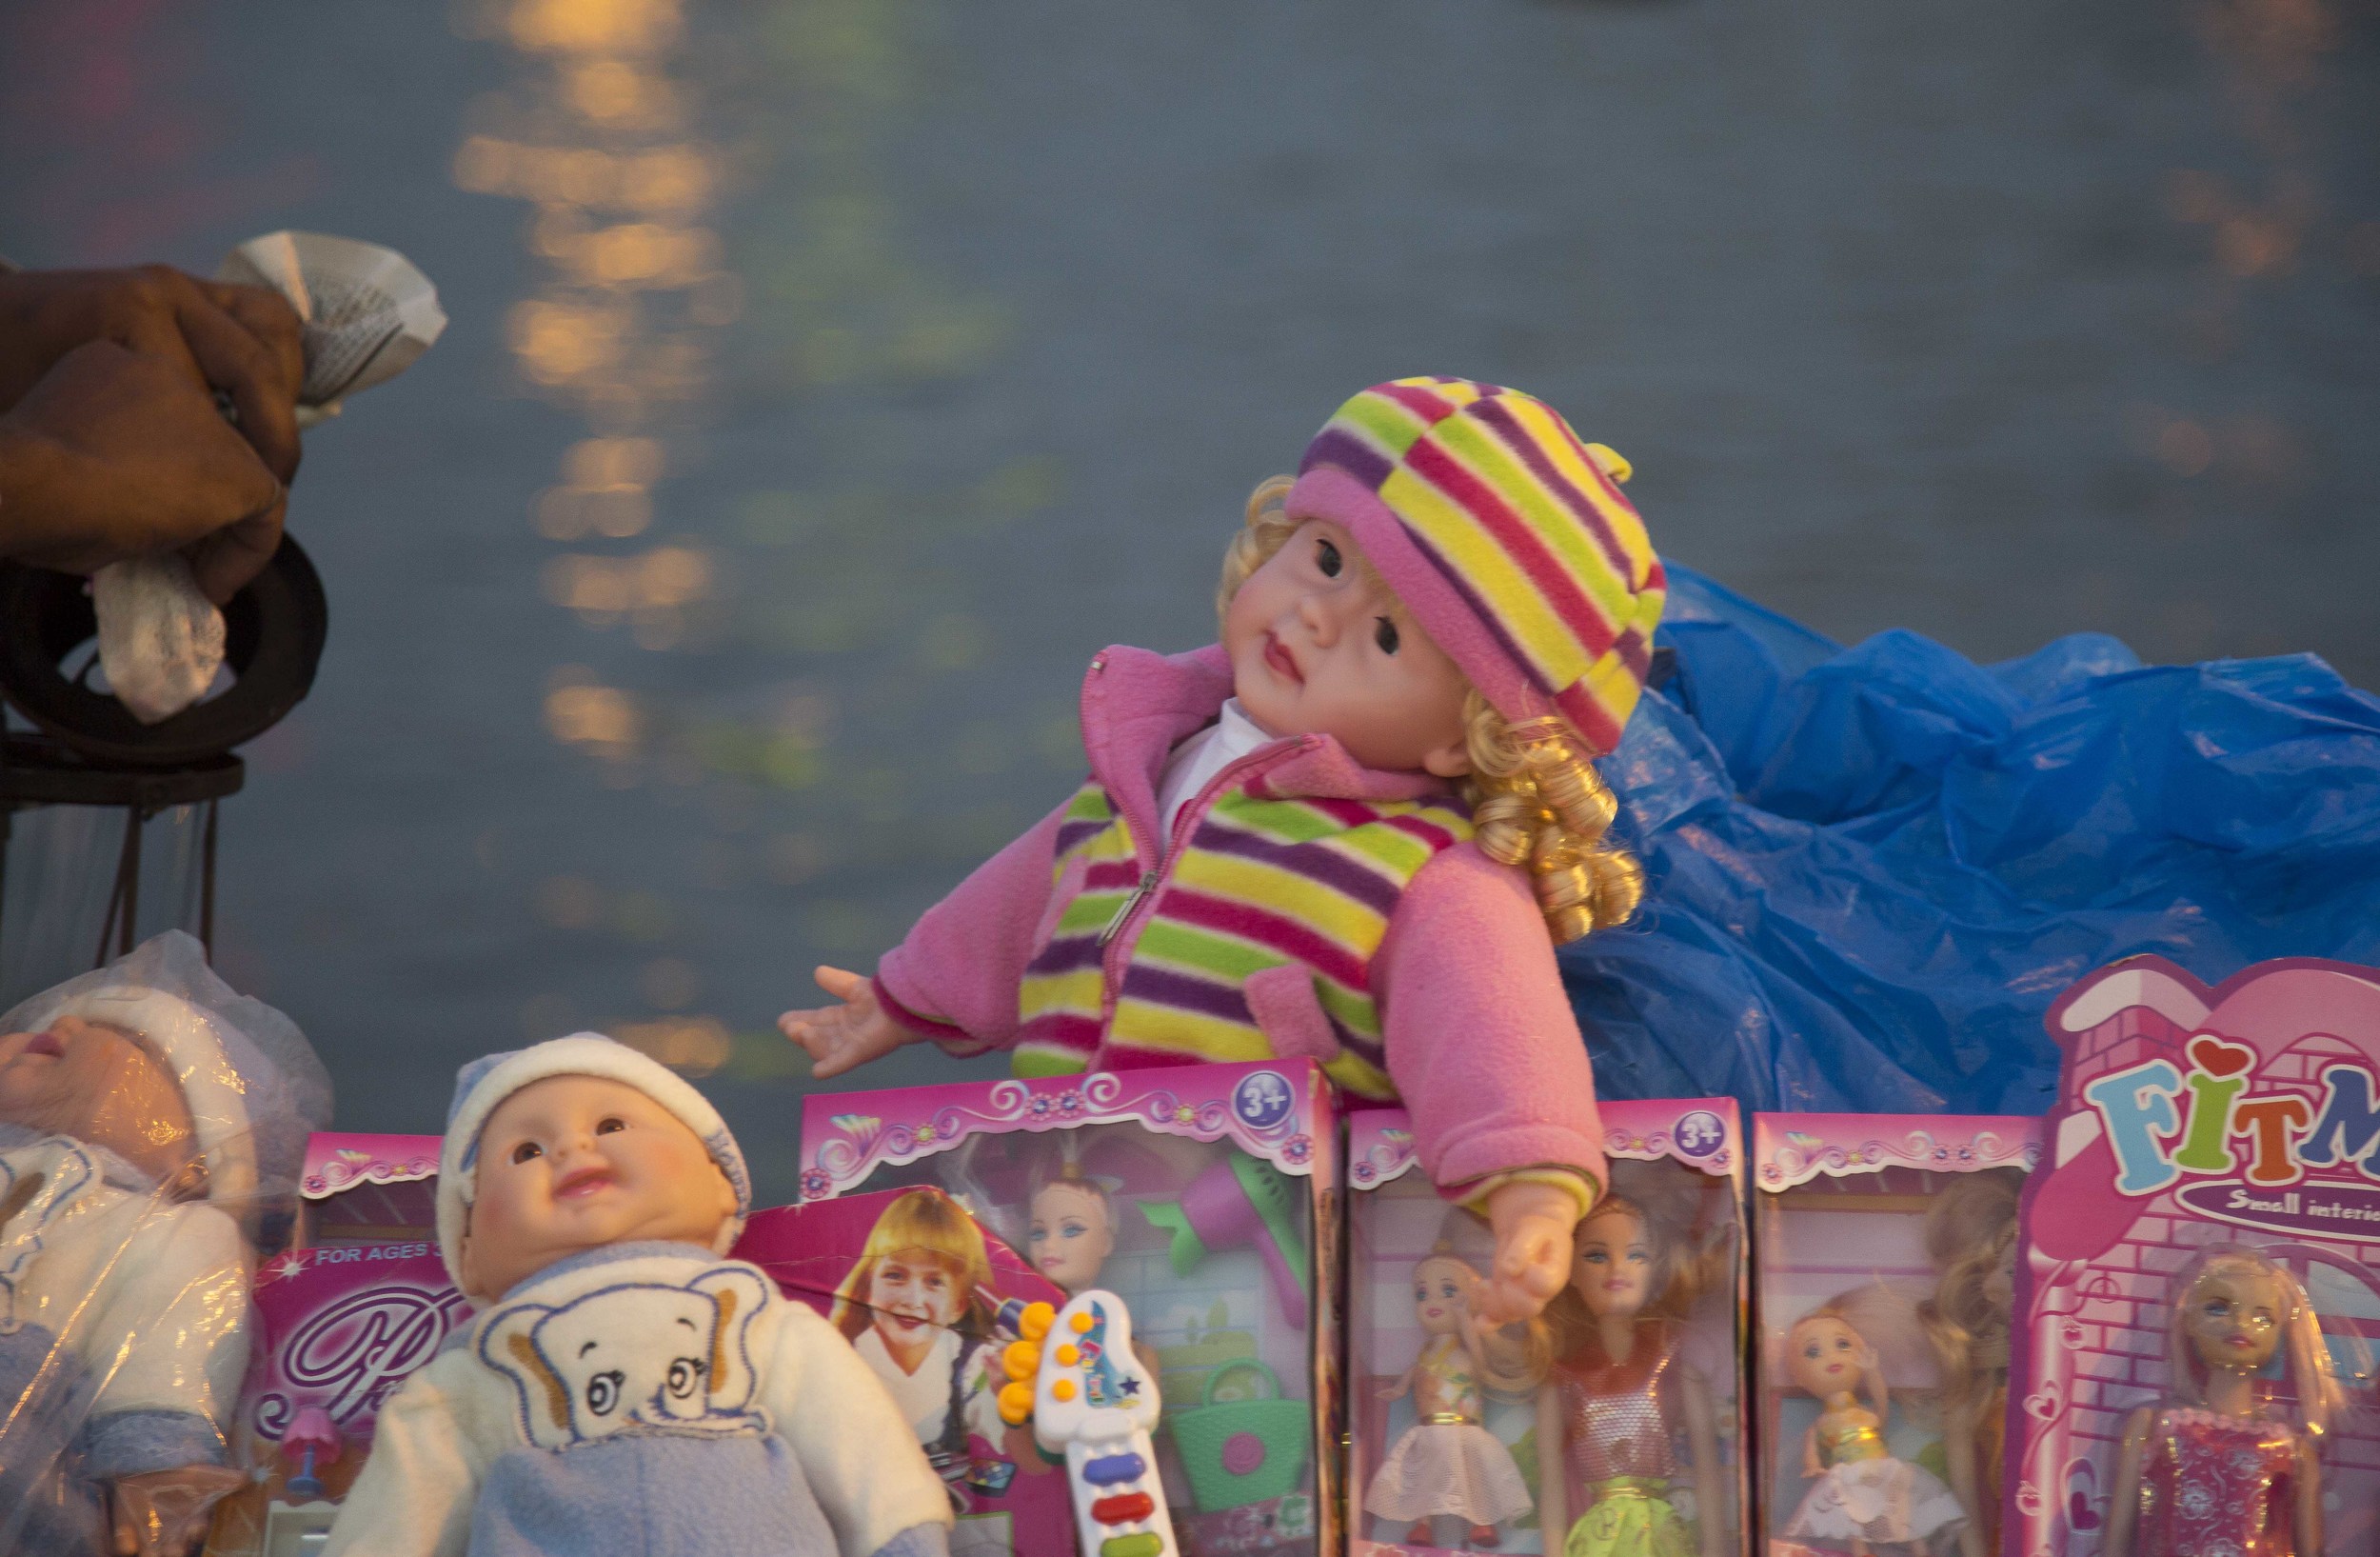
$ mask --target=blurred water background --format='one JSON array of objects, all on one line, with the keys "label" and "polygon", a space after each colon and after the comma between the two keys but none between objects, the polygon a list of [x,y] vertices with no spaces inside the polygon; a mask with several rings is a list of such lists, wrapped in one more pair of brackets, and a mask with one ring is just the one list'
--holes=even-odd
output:
[{"label": "blurred water background", "polygon": [[[288,226],[392,244],[435,278],[453,326],[426,361],[310,436],[290,516],[330,590],[332,640],[310,702],[248,751],[249,786],[225,808],[219,966],[298,1018],[331,1067],[348,1128],[437,1130],[457,1063],[486,1050],[598,1024],[707,1079],[751,1153],[764,1198],[788,1199],[804,1066],[770,1027],[822,959],[864,968],[939,892],[1066,792],[1080,772],[1072,707],[1083,663],[1111,640],[1182,649],[1211,636],[1214,571],[1242,501],[1354,388],[1411,371],[1448,371],[1526,387],[1636,463],[1632,491],[1663,550],[1842,639],[1906,625],[1989,660],[2081,628],[2113,631],[2157,661],[2313,649],[2364,686],[2379,684],[2380,18],[2371,0],[1750,6],[1742,0],[1226,0],[1163,8],[1024,0],[461,0],[454,7],[16,0],[0,22],[0,251],[35,266],[165,259],[205,271],[238,239]],[[842,1084],[876,1087],[999,1071],[909,1053]]]}]

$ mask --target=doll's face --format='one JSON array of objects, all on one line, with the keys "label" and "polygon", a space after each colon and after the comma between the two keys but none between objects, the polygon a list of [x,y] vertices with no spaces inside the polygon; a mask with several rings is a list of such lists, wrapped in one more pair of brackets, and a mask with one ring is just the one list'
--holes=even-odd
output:
[{"label": "doll's face", "polygon": [[1850,1326],[1838,1318],[1827,1316],[1808,1319],[1795,1326],[1789,1336],[1786,1360],[1788,1373],[1797,1387],[1811,1394],[1821,1398],[1854,1390],[1871,1355],[1865,1343]]},{"label": "doll's face", "polygon": [[2216,1268],[2194,1281],[2186,1300],[2183,1327],[2201,1361],[2211,1368],[2258,1369],[2270,1360],[2277,1347],[2286,1300],[2277,1279],[2251,1268]]},{"label": "doll's face", "polygon": [[906,1347],[929,1341],[937,1330],[954,1324],[967,1296],[960,1274],[945,1260],[927,1249],[903,1249],[883,1257],[876,1267],[863,1300],[875,1310],[874,1325],[887,1342]]},{"label": "doll's face", "polygon": [[1317,733],[1333,736],[1365,768],[1456,777],[1469,771],[1461,713],[1468,684],[1451,659],[1429,639],[1373,570],[1360,565],[1360,552],[1343,527],[1319,519],[1304,522],[1275,555],[1247,578],[1225,610],[1222,638],[1232,664],[1236,695],[1253,721],[1274,737]]},{"label": "doll's face", "polygon": [[1061,1181],[1043,1186],[1033,1197],[1028,1232],[1030,1255],[1036,1269],[1070,1295],[1095,1285],[1115,1243],[1105,1201],[1095,1189]]},{"label": "doll's face", "polygon": [[736,1211],[735,1192],[692,1129],[645,1093],[621,1083],[588,1075],[547,1076],[509,1095],[489,1114],[480,1135],[474,1200],[460,1251],[465,1291],[488,1302],[557,1261],[590,1249],[628,1241],[665,1240],[710,1246]]},{"label": "doll's face", "polygon": [[1577,1229],[1574,1248],[1572,1285],[1591,1313],[1598,1318],[1633,1316],[1652,1298],[1656,1261],[1641,1220],[1628,1211],[1616,1209],[1590,1216]]},{"label": "doll's face", "polygon": [[1418,1323],[1426,1335],[1455,1334],[1468,1319],[1472,1290],[1478,1279],[1464,1266],[1449,1260],[1426,1260],[1415,1271],[1414,1291]]},{"label": "doll's face", "polygon": [[0,1119],[109,1148],[162,1183],[169,1179],[192,1159],[195,1131],[186,1100],[172,1074],[146,1044],[119,1028],[62,1015],[41,1032],[0,1035]]}]

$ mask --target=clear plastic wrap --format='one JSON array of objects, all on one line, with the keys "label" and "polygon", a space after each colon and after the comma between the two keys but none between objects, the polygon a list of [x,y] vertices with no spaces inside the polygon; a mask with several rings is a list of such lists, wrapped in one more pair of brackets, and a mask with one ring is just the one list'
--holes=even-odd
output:
[{"label": "clear plastic wrap", "polygon": [[1731,1099],[1604,1104],[1610,1186],[1576,1232],[1572,1281],[1536,1322],[1483,1333],[1473,1324],[1469,1297],[1494,1252],[1489,1229],[1474,1215],[1446,1204],[1419,1170],[1402,1110],[1360,1110],[1350,1119],[1348,1293],[1348,1513],[1351,1554],[1481,1551],[1580,1557],[1735,1557],[1742,1539],[1740,1140]]},{"label": "clear plastic wrap", "polygon": [[148,1557],[186,1551],[203,1532],[211,1504],[244,1478],[229,1463],[225,1427],[248,1356],[250,1275],[257,1250],[283,1237],[307,1134],[329,1116],[330,1084],[301,1032],[278,1010],[231,990],[207,968],[198,942],[176,930],[149,941],[115,963],[30,998],[0,1019],[0,1554],[49,1557],[136,1549]]},{"label": "clear plastic wrap", "polygon": [[1755,1116],[1753,1157],[1761,1359],[1758,1495],[1767,1557],[1815,1557],[1876,1549],[1929,1550],[1936,1557],[1989,1557],[1997,1551],[2011,1346],[2012,1297],[2019,1194],[2041,1151],[2041,1121],[2025,1117],[1763,1114]]}]

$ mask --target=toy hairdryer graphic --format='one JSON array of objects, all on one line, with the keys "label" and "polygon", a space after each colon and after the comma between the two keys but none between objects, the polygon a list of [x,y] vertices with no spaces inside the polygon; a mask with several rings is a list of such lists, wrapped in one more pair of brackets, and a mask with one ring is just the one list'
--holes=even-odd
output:
[{"label": "toy hairdryer graphic", "polygon": [[1063,1453],[1081,1557],[1180,1557],[1149,1436],[1160,1416],[1158,1382],[1143,1369],[1132,1344],[1129,1311],[1114,1293],[1094,1288],[1073,1297],[1054,1317],[1046,1305],[1034,1305],[1021,1315],[1021,1339],[1004,1349],[1002,1366],[1011,1379],[998,1402],[1002,1419],[1019,1425],[1030,1414],[1037,1441],[1046,1452]]},{"label": "toy hairdryer graphic", "polygon": [[1153,1227],[1171,1235],[1170,1263],[1176,1275],[1186,1276],[1212,1253],[1253,1247],[1262,1255],[1286,1323],[1299,1330],[1307,1327],[1307,1248],[1298,1230],[1293,1189],[1284,1176],[1265,1163],[1235,1152],[1199,1174],[1179,1202],[1144,1201],[1140,1208]]},{"label": "toy hairdryer graphic", "polygon": [[290,1497],[310,1501],[322,1498],[325,1489],[316,1472],[318,1465],[327,1465],[337,1462],[344,1447],[341,1435],[327,1411],[321,1406],[309,1406],[300,1409],[283,1438],[280,1452],[286,1460],[300,1462],[286,1483]]}]

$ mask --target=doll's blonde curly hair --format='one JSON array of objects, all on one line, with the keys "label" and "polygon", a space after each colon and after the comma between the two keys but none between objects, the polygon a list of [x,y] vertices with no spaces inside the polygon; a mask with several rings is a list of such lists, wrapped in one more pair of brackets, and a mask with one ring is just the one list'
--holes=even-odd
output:
[{"label": "doll's blonde curly hair", "polygon": [[[1503,718],[1475,688],[1467,691],[1463,711],[1471,772],[1460,783],[1482,851],[1501,864],[1527,868],[1549,932],[1557,946],[1631,918],[1642,900],[1645,877],[1635,856],[1607,838],[1618,803],[1584,751],[1584,744],[1565,721],[1551,716],[1514,726]],[[1294,478],[1282,474],[1259,483],[1248,500],[1245,523],[1226,551],[1218,599],[1219,617],[1250,575],[1277,553],[1299,527],[1284,508]]]}]

